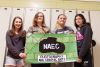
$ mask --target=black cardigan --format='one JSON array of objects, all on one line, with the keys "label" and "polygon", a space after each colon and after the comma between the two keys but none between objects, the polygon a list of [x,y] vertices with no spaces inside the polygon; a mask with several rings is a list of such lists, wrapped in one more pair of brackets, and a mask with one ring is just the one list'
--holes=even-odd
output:
[{"label": "black cardigan", "polygon": [[84,58],[84,57],[88,52],[89,51],[90,51],[92,39],[92,35],[93,33],[91,28],[88,24],[84,24],[81,28],[80,26],[80,31],[79,29],[80,32],[83,36],[83,40],[80,40],[77,44],[77,45],[81,45],[81,49],[80,47],[79,51],[78,55],[79,53],[79,58],[82,58],[80,59]]}]

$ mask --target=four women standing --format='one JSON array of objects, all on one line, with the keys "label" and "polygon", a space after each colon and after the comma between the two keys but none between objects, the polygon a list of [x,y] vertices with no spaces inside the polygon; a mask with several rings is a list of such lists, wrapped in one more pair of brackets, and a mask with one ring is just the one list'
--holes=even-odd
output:
[{"label": "four women standing", "polygon": [[[6,41],[8,49],[8,55],[7,53],[6,63],[7,67],[23,67],[24,65],[23,59],[27,56],[26,55],[24,52],[25,40],[26,33],[23,29],[23,23],[21,18],[19,17],[15,17],[12,24],[12,29],[8,31],[7,30]],[[81,14],[77,14],[75,17],[75,26],[77,30],[76,35],[77,33],[77,39],[78,55],[78,61],[74,63],[75,67],[92,67],[92,58],[90,49],[91,45],[92,35],[92,30],[90,26],[88,25],[87,24],[85,19],[83,15]],[[43,13],[42,12],[38,12],[38,14],[37,12],[33,20],[33,25],[29,27],[28,32],[28,33],[32,33],[32,34],[36,33],[40,33],[44,34],[46,33],[50,33],[50,29],[46,26],[45,22],[45,18]],[[65,33],[63,34],[68,33],[74,33],[73,29],[68,26],[65,25],[67,18],[64,14],[60,14],[57,19],[57,21],[56,26],[53,32],[54,33],[58,34]],[[50,64],[31,64],[32,67],[50,67]],[[65,63],[56,65],[58,67],[66,67],[64,66],[68,67],[66,66],[70,67],[66,64],[68,63]]]}]

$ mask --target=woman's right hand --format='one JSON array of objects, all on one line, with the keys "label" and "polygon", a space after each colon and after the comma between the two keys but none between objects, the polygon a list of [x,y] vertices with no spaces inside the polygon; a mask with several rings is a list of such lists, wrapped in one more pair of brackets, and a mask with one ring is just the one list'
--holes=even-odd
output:
[{"label": "woman's right hand", "polygon": [[26,59],[26,54],[24,53],[20,53],[19,56],[24,59],[25,57]]}]

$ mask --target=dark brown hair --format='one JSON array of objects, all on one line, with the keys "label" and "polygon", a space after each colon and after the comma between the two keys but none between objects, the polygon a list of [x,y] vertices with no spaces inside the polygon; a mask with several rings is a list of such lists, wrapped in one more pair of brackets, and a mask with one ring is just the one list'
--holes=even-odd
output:
[{"label": "dark brown hair", "polygon": [[76,24],[76,17],[78,16],[82,18],[83,22],[83,24],[86,24],[86,20],[84,16],[81,14],[76,14],[75,18],[74,19],[75,24],[74,22],[74,24],[76,28],[80,27]]},{"label": "dark brown hair", "polygon": [[12,22],[12,27],[10,31],[11,32],[11,36],[15,36],[16,35],[15,32],[15,28],[14,23],[17,18],[21,20],[21,26],[18,32],[20,33],[18,35],[22,36],[26,34],[25,30],[24,32],[23,29],[23,22],[21,17],[17,16],[15,17],[14,18]]}]

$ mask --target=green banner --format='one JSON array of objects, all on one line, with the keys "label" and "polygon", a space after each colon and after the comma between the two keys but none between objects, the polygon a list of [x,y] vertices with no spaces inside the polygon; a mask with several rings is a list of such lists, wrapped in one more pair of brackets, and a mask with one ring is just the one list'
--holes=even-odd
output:
[{"label": "green banner", "polygon": [[32,34],[28,36],[27,35],[26,41],[25,52],[27,55],[26,62],[29,63],[54,63],[56,62],[61,63],[68,62],[72,62],[76,61],[78,56],[77,55],[77,50],[76,39],[76,35],[74,34]]}]

